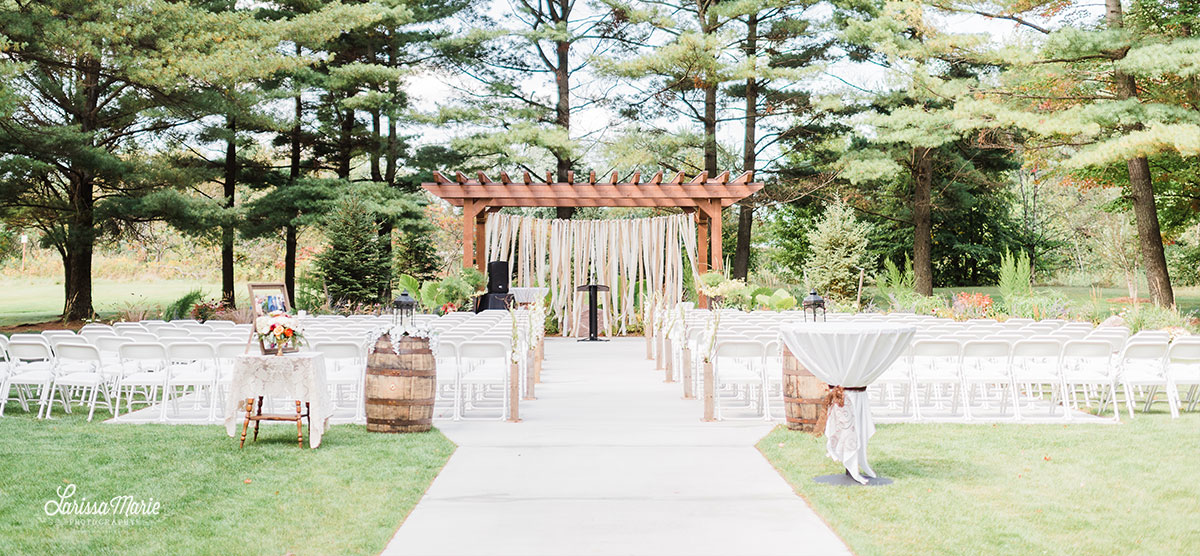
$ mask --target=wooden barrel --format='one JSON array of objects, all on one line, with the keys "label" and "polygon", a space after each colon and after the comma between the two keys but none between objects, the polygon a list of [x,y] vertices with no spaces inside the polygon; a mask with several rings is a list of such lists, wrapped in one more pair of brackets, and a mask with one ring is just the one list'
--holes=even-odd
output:
[{"label": "wooden barrel", "polygon": [[368,431],[396,433],[429,431],[432,427],[432,419],[436,386],[436,373],[435,360],[427,339],[402,336],[393,350],[392,338],[386,334],[377,339],[373,352],[368,355],[364,392],[365,396],[365,409]]},{"label": "wooden barrel", "polygon": [[812,432],[824,409],[824,398],[828,390],[828,385],[811,374],[785,346],[783,361],[783,387],[787,425],[789,429],[808,432]]}]

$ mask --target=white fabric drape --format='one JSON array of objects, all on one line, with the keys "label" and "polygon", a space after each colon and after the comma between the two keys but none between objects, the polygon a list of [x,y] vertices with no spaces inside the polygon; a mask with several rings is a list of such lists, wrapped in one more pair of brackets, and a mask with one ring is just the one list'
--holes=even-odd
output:
[{"label": "white fabric drape", "polygon": [[558,321],[565,335],[573,335],[585,299],[574,292],[576,287],[592,283],[608,285],[612,290],[601,301],[601,321],[609,323],[610,332],[625,332],[631,319],[636,317],[635,296],[648,300],[657,295],[665,302],[672,304],[683,300],[684,254],[688,257],[691,270],[695,273],[696,226],[690,214],[681,214],[639,219],[601,220],[575,220],[541,219],[518,215],[494,213],[488,215],[486,227],[486,261],[508,260],[517,287],[549,287],[551,298],[548,309]]},{"label": "white fabric drape", "polygon": [[[869,386],[899,358],[912,342],[916,329],[912,326],[857,323],[822,323],[792,324],[781,328],[780,335],[787,348],[805,368],[828,385],[856,388]],[[877,476],[867,461],[867,443],[875,431],[866,391],[844,391],[844,406],[831,405],[826,423],[827,453],[831,458],[842,463],[853,478],[864,485],[868,482],[864,477]]]}]

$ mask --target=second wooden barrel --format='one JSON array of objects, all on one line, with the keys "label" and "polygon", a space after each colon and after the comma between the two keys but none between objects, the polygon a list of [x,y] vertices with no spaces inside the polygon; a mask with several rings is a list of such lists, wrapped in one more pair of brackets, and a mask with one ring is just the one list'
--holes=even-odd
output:
[{"label": "second wooden barrel", "polygon": [[368,356],[364,388],[367,431],[374,432],[402,433],[409,432],[423,432],[431,429],[436,387],[436,364],[427,339],[402,336],[393,344],[392,338],[387,333],[377,340],[373,350]]},{"label": "second wooden barrel", "polygon": [[816,424],[824,410],[824,399],[829,386],[808,371],[785,346],[783,356],[783,387],[786,421],[789,429],[809,432],[813,432]]}]

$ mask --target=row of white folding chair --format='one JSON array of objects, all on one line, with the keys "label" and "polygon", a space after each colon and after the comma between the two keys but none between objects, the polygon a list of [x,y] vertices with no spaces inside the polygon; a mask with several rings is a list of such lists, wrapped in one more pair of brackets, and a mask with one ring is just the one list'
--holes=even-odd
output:
[{"label": "row of white folding chair", "polygon": [[[309,349],[324,356],[326,375],[326,384],[333,389],[335,406],[342,407],[354,405],[354,422],[361,422],[365,420],[365,380],[368,346],[360,341],[342,341],[332,340],[310,342]],[[348,396],[345,391],[347,386],[351,390]]]},{"label": "row of white folding chair", "polygon": [[439,339],[438,362],[439,383],[444,382],[452,384],[453,420],[473,420],[477,418],[468,416],[468,411],[481,407],[494,408],[499,397],[499,413],[497,417],[486,417],[485,419],[504,419],[512,402],[510,394],[510,375],[511,347],[498,338],[484,337],[458,340],[458,338]]},{"label": "row of white folding chair", "polygon": [[[946,357],[958,359],[959,379],[965,387],[974,378],[963,366],[966,358],[985,357],[1003,360],[1002,367],[1007,367],[1015,394],[1017,384],[1048,384],[1060,386],[1063,404],[1072,403],[1079,385],[1108,386],[1108,396],[1102,396],[1100,411],[1110,401],[1116,404],[1116,384],[1124,386],[1126,404],[1133,415],[1134,387],[1148,387],[1144,406],[1148,412],[1159,388],[1164,389],[1173,415],[1178,414],[1178,382],[1167,371],[1168,347],[1165,342],[1132,342],[1123,349],[1115,366],[1110,365],[1111,348],[1109,343],[1086,340],[1072,340],[1061,344],[1051,339],[1023,341],[1012,344],[1006,356],[1004,343],[992,341],[975,341],[962,344],[947,340],[923,340],[915,343],[909,360],[914,388],[923,382],[945,382],[956,377],[947,374],[923,376],[914,360],[918,357]],[[1196,359],[1186,380],[1188,385],[1200,385],[1200,341],[1184,341],[1176,349],[1180,362],[1187,362],[1185,355]],[[1048,361],[1041,372],[1031,374],[1019,359],[1023,357],[1039,357]],[[1078,362],[1089,356],[1091,368],[1080,368]],[[1019,399],[1014,396],[1014,416],[1020,416]],[[994,373],[983,382],[1000,382],[998,374]],[[1196,400],[1194,387],[1189,395],[1190,407]],[[969,403],[964,406],[969,417]]]}]

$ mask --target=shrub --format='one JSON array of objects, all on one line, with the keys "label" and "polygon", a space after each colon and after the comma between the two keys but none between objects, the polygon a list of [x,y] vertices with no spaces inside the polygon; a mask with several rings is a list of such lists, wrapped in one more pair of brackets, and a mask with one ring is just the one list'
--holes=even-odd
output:
[{"label": "shrub", "polygon": [[376,216],[361,199],[349,195],[342,198],[331,211],[324,227],[329,243],[324,251],[317,257],[316,266],[324,282],[325,290],[332,304],[336,306],[365,306],[379,304],[390,282],[391,266],[380,240]]},{"label": "shrub", "polygon": [[[998,289],[1006,307],[1013,303],[1021,303],[1021,299],[1033,295],[1031,269],[1029,256],[1024,251],[1020,251],[1014,256],[1009,250],[1002,255],[998,274]],[[1009,308],[1010,314],[1013,309]]]},{"label": "shrub", "polygon": [[855,298],[860,269],[869,265],[870,256],[867,250],[871,226],[867,223],[858,221],[852,209],[842,202],[831,204],[808,232],[811,248],[804,265],[809,271],[808,280],[810,286],[827,298],[845,300]]},{"label": "shrub", "polygon": [[191,317],[191,313],[195,305],[203,300],[203,293],[201,289],[194,289],[166,306],[163,310],[162,319],[168,321],[182,319]]}]

